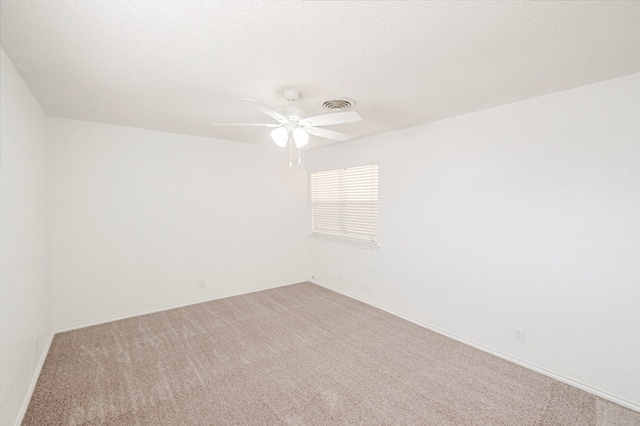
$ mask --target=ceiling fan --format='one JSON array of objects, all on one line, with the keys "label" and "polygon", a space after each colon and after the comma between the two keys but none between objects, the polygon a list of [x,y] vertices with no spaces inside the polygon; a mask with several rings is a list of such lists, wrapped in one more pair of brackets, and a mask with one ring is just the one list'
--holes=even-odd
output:
[{"label": "ceiling fan", "polygon": [[294,89],[286,89],[283,93],[284,98],[288,101],[288,105],[284,107],[273,109],[262,104],[256,100],[244,98],[242,100],[250,103],[256,108],[277,121],[277,123],[213,123],[214,126],[260,126],[274,129],[269,132],[274,143],[283,148],[288,145],[292,149],[293,143],[299,149],[308,143],[310,135],[337,141],[345,141],[349,139],[349,135],[320,127],[349,123],[363,120],[356,111],[347,111],[331,113],[310,117],[306,117],[303,109],[294,105],[295,101],[300,97],[300,93]]}]

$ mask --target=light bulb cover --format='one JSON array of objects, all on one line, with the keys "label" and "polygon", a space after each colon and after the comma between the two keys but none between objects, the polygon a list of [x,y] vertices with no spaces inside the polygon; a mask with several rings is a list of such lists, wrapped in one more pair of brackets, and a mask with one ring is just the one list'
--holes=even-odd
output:
[{"label": "light bulb cover", "polygon": [[274,143],[280,147],[286,147],[288,139],[289,139],[289,134],[287,130],[283,127],[277,127],[271,131],[271,136]]},{"label": "light bulb cover", "polygon": [[294,140],[297,147],[300,148],[304,146],[308,143],[309,139],[309,135],[304,129],[300,128],[297,128],[293,130],[292,135]]}]

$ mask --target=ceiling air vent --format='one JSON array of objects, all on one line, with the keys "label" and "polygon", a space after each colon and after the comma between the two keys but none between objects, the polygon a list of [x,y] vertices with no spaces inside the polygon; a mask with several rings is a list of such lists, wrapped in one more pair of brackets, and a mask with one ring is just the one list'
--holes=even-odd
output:
[{"label": "ceiling air vent", "polygon": [[334,99],[325,101],[321,104],[323,108],[334,112],[347,111],[355,106],[355,101],[350,99]]}]

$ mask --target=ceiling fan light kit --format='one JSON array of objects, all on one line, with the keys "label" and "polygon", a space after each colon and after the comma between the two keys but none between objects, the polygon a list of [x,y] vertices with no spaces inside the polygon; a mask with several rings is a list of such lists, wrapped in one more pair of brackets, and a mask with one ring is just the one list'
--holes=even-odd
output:
[{"label": "ceiling fan light kit", "polygon": [[271,131],[271,136],[274,143],[280,147],[285,148],[287,144],[289,137],[288,131],[283,127],[277,127]]},{"label": "ceiling fan light kit", "polygon": [[295,143],[298,148],[301,148],[307,144],[309,140],[309,133],[307,133],[304,129],[300,128],[296,128],[292,131],[292,135]]},{"label": "ceiling fan light kit", "polygon": [[[270,132],[272,141],[279,147],[286,148],[288,144],[291,152],[293,144],[299,149],[308,144],[310,135],[337,141],[345,141],[349,139],[348,135],[319,127],[324,126],[335,125],[361,121],[362,119],[356,111],[344,111],[355,105],[355,101],[349,99],[342,102],[342,100],[326,101],[330,103],[323,107],[335,112],[307,118],[304,110],[293,103],[300,98],[300,93],[294,89],[286,89],[283,93],[283,97],[288,101],[288,105],[274,109],[268,107],[253,99],[244,98],[241,100],[252,103],[257,109],[276,120],[279,124],[259,123],[213,123],[213,125],[220,126],[236,125],[243,126],[260,126],[274,129]],[[300,152],[298,161],[300,164]]]}]

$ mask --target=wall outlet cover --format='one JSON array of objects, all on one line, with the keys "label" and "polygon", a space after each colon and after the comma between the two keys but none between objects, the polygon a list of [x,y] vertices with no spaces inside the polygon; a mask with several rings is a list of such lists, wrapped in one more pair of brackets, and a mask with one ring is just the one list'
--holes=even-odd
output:
[{"label": "wall outlet cover", "polygon": [[519,343],[523,344],[524,343],[525,333],[525,329],[515,328],[513,330],[513,340]]}]

